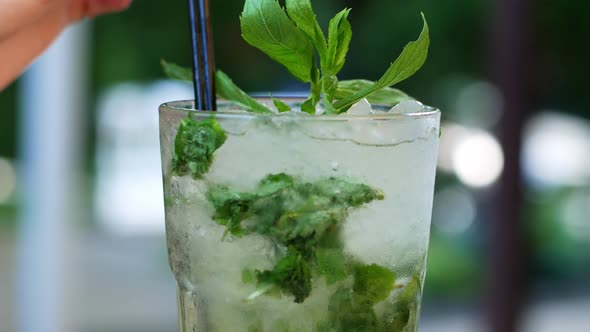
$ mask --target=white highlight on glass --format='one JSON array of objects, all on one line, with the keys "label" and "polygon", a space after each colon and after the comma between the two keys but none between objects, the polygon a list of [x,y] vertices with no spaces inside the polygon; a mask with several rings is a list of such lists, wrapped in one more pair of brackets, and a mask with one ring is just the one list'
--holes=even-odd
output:
[{"label": "white highlight on glass", "polygon": [[474,126],[486,128],[490,128],[496,124],[500,118],[503,101],[501,93],[496,86],[489,82],[485,81],[472,81],[462,87],[457,93],[454,107],[456,115],[462,123]]}]

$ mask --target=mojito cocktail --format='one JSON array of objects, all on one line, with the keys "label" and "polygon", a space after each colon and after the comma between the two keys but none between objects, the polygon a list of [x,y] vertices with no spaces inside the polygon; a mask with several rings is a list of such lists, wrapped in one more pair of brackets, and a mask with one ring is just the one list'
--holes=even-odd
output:
[{"label": "mojito cocktail", "polygon": [[[261,332],[306,331],[329,332],[416,331],[426,264],[439,133],[439,111],[426,107],[411,112],[383,112],[376,106],[366,114],[351,112],[339,115],[310,116],[300,112],[287,112],[283,114],[258,114],[242,112],[229,104],[220,105],[218,113],[194,111],[192,102],[173,102],[160,107],[160,129],[166,213],[166,230],[170,264],[178,285],[179,323],[181,332]],[[289,106],[297,110],[301,103],[290,101]]]}]

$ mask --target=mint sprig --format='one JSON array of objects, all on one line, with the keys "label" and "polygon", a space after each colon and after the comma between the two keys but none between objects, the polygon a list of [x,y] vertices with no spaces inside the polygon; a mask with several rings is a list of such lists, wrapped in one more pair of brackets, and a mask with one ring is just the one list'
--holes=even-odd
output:
[{"label": "mint sprig", "polygon": [[[315,115],[318,103],[322,101],[326,114],[338,114],[346,111],[354,104],[365,97],[372,103],[392,105],[412,98],[401,91],[390,87],[410,77],[422,67],[427,57],[430,43],[429,30],[424,14],[422,14],[423,28],[417,40],[408,43],[398,57],[379,80],[375,82],[364,80],[339,81],[337,76],[345,64],[352,36],[352,30],[348,17],[351,10],[347,8],[339,12],[330,20],[327,37],[316,18],[310,0],[285,0],[285,9],[275,0],[246,0],[239,20],[244,40],[284,66],[295,78],[310,85],[309,97],[301,106],[302,111]],[[218,95],[235,103],[248,111],[263,113],[272,112],[269,108],[250,97],[236,85],[232,81],[225,73],[218,71],[216,77]],[[190,70],[163,61],[164,70],[171,77],[183,80],[192,80],[192,74]],[[288,110],[283,102],[273,99],[276,108],[281,112]]]},{"label": "mint sprig", "polygon": [[[424,27],[418,39],[406,45],[402,53],[381,78],[372,85],[349,96],[339,96],[335,103],[335,94],[339,85],[337,75],[344,65],[352,36],[352,32],[348,17],[351,9],[345,9],[340,12],[330,21],[327,40],[316,19],[310,0],[286,0],[286,10],[281,8],[277,0],[246,0],[241,22],[243,36],[246,41],[286,67],[297,78],[311,84],[310,95],[302,110],[313,114],[321,96],[327,109],[327,113],[340,113],[346,111],[351,105],[376,92],[396,84],[410,77],[424,64],[429,49],[429,32],[427,23],[423,14]],[[299,40],[301,35],[306,36],[307,42],[300,42],[299,47],[290,46],[291,52],[286,52],[284,41],[294,42],[295,38]],[[293,32],[293,38],[285,38],[283,32]],[[277,29],[274,34],[268,31],[273,24]],[[320,60],[320,69],[314,60],[316,54]],[[393,104],[405,95],[399,93]],[[309,47],[313,46],[311,58]],[[298,61],[296,67],[294,61]]]}]

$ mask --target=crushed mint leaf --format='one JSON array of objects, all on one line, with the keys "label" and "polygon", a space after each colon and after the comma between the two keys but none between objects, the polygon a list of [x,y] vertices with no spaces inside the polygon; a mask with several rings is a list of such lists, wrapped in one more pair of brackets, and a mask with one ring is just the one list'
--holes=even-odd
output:
[{"label": "crushed mint leaf", "polygon": [[213,159],[214,153],[217,149],[221,147],[227,138],[225,133],[215,118],[211,118],[200,121],[194,120],[189,118],[181,120],[174,142],[174,152],[172,160],[172,168],[174,173],[181,176],[190,175],[194,178],[200,178],[208,171]]},{"label": "crushed mint leaf", "polygon": [[295,177],[282,173],[269,175],[262,179],[252,192],[237,192],[223,186],[212,186],[206,196],[215,209],[213,220],[226,228],[226,233],[239,237],[255,234],[263,235],[285,249],[286,253],[277,261],[272,269],[263,271],[256,271],[258,290],[271,291],[274,287],[284,294],[293,296],[295,301],[301,304],[311,293],[314,275],[325,277],[327,283],[333,283],[348,277],[347,264],[339,238],[339,232],[351,209],[384,198],[382,191],[345,178],[331,177],[312,182],[305,182]]},{"label": "crushed mint leaf", "polygon": [[369,265],[359,265],[354,268],[354,280],[353,289],[355,294],[360,297],[364,297],[368,302],[377,303],[387,298],[391,293],[395,286],[395,274],[387,268],[374,264]]},{"label": "crushed mint leaf", "polygon": [[335,292],[330,299],[329,306],[329,327],[328,331],[334,332],[338,331],[361,332],[378,332],[378,320],[372,304],[357,296],[350,288],[342,287]]}]

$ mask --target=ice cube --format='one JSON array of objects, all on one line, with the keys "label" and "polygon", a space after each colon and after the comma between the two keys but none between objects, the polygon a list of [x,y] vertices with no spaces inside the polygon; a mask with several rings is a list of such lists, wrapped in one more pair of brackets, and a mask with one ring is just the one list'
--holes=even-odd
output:
[{"label": "ice cube", "polygon": [[293,110],[286,112],[278,113],[278,116],[282,117],[303,116],[307,116],[311,115],[307,113],[299,110]]},{"label": "ice cube", "polygon": [[352,135],[352,140],[360,144],[375,145],[382,145],[385,140],[385,136],[387,133],[383,130],[382,126],[378,121],[374,120],[350,120],[353,121],[352,128],[353,128]]},{"label": "ice cube", "polygon": [[255,118],[248,115],[249,116],[239,117],[226,117],[219,120],[222,127],[226,133],[236,135],[244,135],[252,126],[253,128]]},{"label": "ice cube", "polygon": [[[362,144],[379,145],[394,145],[406,141],[408,137],[420,137],[423,135],[422,130],[422,122],[414,121],[410,119],[398,119],[394,121],[390,119],[385,119],[375,118],[370,120],[358,119],[356,120],[352,119],[350,120],[353,131],[353,140],[358,143]],[[389,110],[386,114],[408,114],[424,112],[428,109],[420,102],[413,100],[401,102],[397,105]],[[380,112],[370,111],[374,114],[384,114]],[[367,104],[359,106],[366,108]]]},{"label": "ice cube", "polygon": [[278,127],[280,127],[294,124],[299,118],[310,116],[309,114],[298,110],[293,110],[291,111],[279,113],[271,117],[273,123]]},{"label": "ice cube", "polygon": [[374,114],[371,105],[366,98],[364,98],[358,102],[350,107],[348,111],[343,114],[348,115],[369,115]]},{"label": "ice cube", "polygon": [[[377,123],[373,120],[365,119],[352,118],[348,121],[351,128],[352,140],[362,144],[370,144],[372,142],[381,140],[380,133],[377,127]],[[344,115],[351,115],[358,116],[367,115],[369,116],[374,114],[371,105],[366,98],[362,100],[353,105]]]},{"label": "ice cube", "polygon": [[[307,135],[311,137],[320,139],[339,140],[345,140],[350,138],[351,129],[349,125],[348,121],[305,121],[299,124],[303,130]],[[307,113],[301,113],[307,115]]]},{"label": "ice cube", "polygon": [[388,111],[388,113],[408,114],[413,113],[418,113],[422,112],[426,109],[423,104],[418,101],[414,100],[406,100],[408,101],[403,101],[399,103]]},{"label": "ice cube", "polygon": [[338,162],[334,160],[335,161],[333,161],[329,164],[331,164],[331,167],[333,171],[337,171],[339,167],[339,163]]}]

